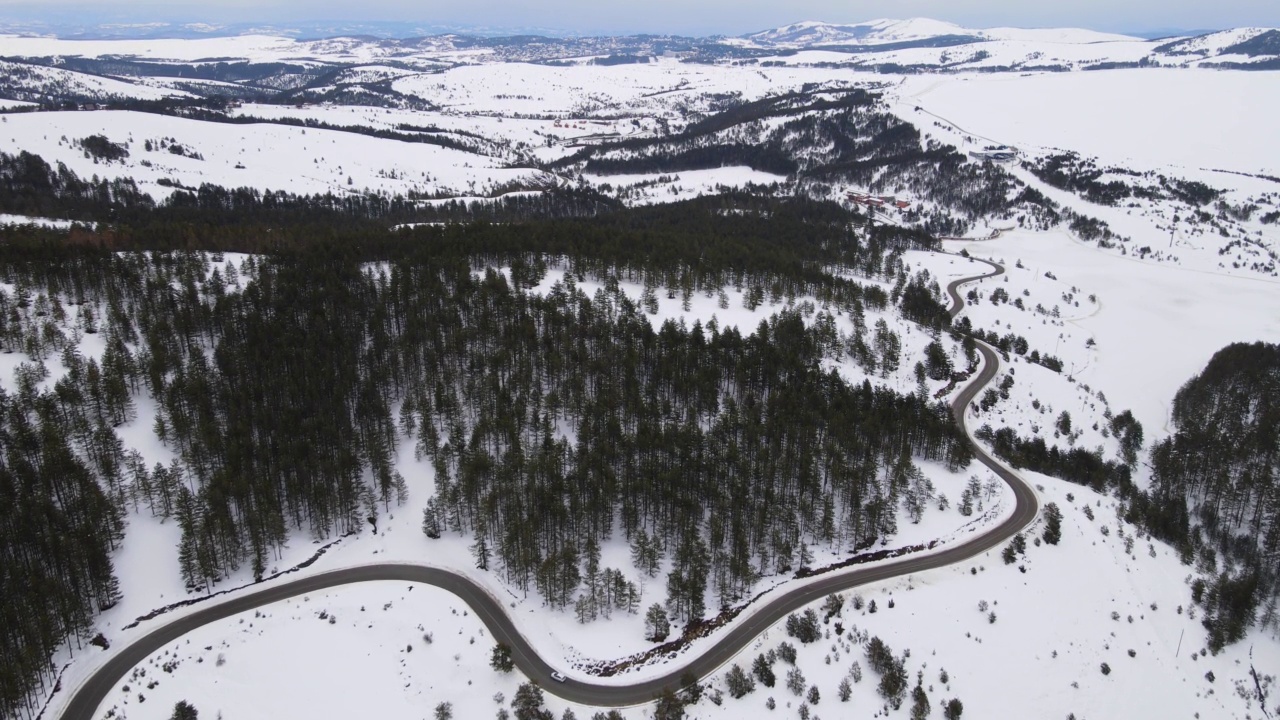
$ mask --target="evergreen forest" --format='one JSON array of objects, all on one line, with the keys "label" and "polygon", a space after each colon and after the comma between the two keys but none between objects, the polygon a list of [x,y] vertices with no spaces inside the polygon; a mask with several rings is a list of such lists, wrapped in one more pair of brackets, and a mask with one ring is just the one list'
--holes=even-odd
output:
[{"label": "evergreen forest", "polygon": [[1147,516],[1154,532],[1181,547],[1185,557],[1193,559],[1207,579],[1198,579],[1192,589],[1196,600],[1206,608],[1203,619],[1212,651],[1241,639],[1251,623],[1275,624],[1280,586],[1280,345],[1260,343],[1235,343],[1216,353],[1202,372],[1183,386],[1174,399],[1172,417],[1176,432],[1152,450],[1153,486]]},{"label": "evergreen forest", "polygon": [[[422,519],[427,554],[432,536],[458,532],[470,538],[475,564],[585,621],[614,609],[638,612],[637,579],[600,565],[600,544],[618,538],[630,545],[635,569],[656,578],[671,615],[688,621],[746,598],[761,577],[806,566],[814,543],[854,552],[893,535],[901,507],[913,515],[933,491],[913,462],[925,458],[958,470],[972,455],[945,407],[924,391],[925,364],[916,369],[921,384],[901,392],[843,379],[830,361],[851,359],[875,377],[917,364],[902,354],[901,328],[867,321],[869,313],[906,317],[939,339],[950,324],[936,281],[904,270],[902,251],[932,246],[925,234],[865,228],[836,204],[737,194],[654,208],[605,212],[585,193],[550,193],[542,208],[505,207],[505,220],[388,231],[397,206],[205,188],[156,204],[125,183],[88,182],[30,156],[6,156],[0,164],[0,204],[5,210],[117,218],[113,223],[64,231],[9,227],[0,243],[0,350],[15,359],[12,391],[0,392],[0,615],[0,706],[5,717],[32,716],[57,675],[51,660],[62,647],[79,653],[92,636],[94,616],[122,597],[111,563],[132,513],[165,518],[182,528],[178,561],[187,588],[204,593],[239,569],[261,578],[292,537],[326,538],[368,531],[412,491],[396,467],[402,449],[434,468],[435,489]],[[650,319],[656,298],[722,295],[730,287],[753,306],[791,301],[754,329]],[[140,422],[174,455],[169,463],[152,462],[120,439],[120,428]],[[929,376],[944,379],[951,363],[937,340]],[[852,332],[837,329],[836,314],[852,319]],[[638,300],[619,289],[624,284],[645,289]]]}]

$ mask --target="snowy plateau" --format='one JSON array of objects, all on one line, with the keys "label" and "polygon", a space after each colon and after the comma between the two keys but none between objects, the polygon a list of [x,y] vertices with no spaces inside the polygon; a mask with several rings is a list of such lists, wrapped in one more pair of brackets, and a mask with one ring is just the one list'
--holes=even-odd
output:
[{"label": "snowy plateau", "polygon": [[[1133,474],[1138,488],[1150,483],[1149,447],[1169,435],[1173,395],[1228,343],[1280,340],[1280,31],[1256,27],[1157,41],[1079,30],[972,29],[917,19],[842,25],[807,22],[736,38],[477,38],[449,34],[408,40],[343,37],[311,41],[271,35],[132,40],[0,35],[0,153],[36,155],[85,179],[130,180],[159,203],[207,185],[320,196],[408,198],[423,215],[396,224],[436,226],[512,202],[578,189],[625,208],[644,208],[743,190],[842,203],[883,226],[919,229],[941,238],[942,252],[907,251],[900,260],[941,287],[1001,265],[1005,273],[959,286],[968,323],[997,337],[1011,333],[1061,362],[1060,372],[1013,353],[1001,365],[999,402],[967,410],[968,429],[1007,427],[1056,447],[1094,449],[1111,461],[1122,455],[1108,419],[1128,409],[1147,431]],[[869,638],[883,640],[941,718],[946,700],[962,699],[965,718],[1261,718],[1277,711],[1280,638],[1264,627],[1210,655],[1192,594],[1200,570],[1123,518],[1117,497],[1020,469],[1041,503],[1062,509],[1061,543],[1042,543],[1043,516],[1028,527],[1025,553],[1006,564],[998,547],[958,564],[862,585],[807,607],[825,618],[817,642],[800,643],[780,617],[702,681],[701,699],[684,710],[695,718],[907,718],[911,703],[889,708],[866,657]],[[94,717],[161,720],[184,700],[208,718],[437,718],[444,703],[456,718],[500,718],[526,678],[490,668],[491,628],[459,596],[427,585],[385,580],[317,590],[218,620],[164,644],[112,686]],[[664,598],[662,582],[639,571],[621,537],[602,545],[600,563],[639,581],[641,611],[585,622],[477,567],[462,533],[429,540],[420,528],[437,472],[408,439],[395,452],[408,497],[359,534],[318,538],[298,532],[258,583],[247,566],[213,587],[189,593],[179,573],[177,522],[131,511],[124,541],[112,558],[124,599],[94,621],[110,647],[68,646],[54,659],[59,681],[41,701],[43,717],[60,718],[76,691],[123,649],[169,622],[259,590],[317,574],[375,564],[425,565],[467,577],[501,605],[529,646],[572,681],[623,686],[676,672],[783,592],[818,580],[784,572],[764,576],[724,626],[665,655],[647,655],[643,608]],[[573,285],[592,298],[616,291],[643,307],[655,330],[666,320],[750,331],[784,310],[848,335],[855,321],[814,297],[778,295],[754,302],[745,287],[703,292],[578,276],[554,262],[531,294],[551,294]],[[929,555],[995,526],[1014,513],[1013,491],[978,461],[959,471],[917,460],[937,499],[874,550]],[[855,322],[894,327],[910,364],[872,373],[847,356],[823,361],[845,380],[911,393],[919,382],[911,367],[936,338],[959,367],[966,365],[962,343],[914,325],[893,304]],[[155,434],[156,406],[139,397],[136,417],[116,431],[150,466],[174,461],[174,450]],[[778,683],[734,698],[726,678],[772,652]],[[0,207],[0,236],[19,225],[88,233],[89,218],[17,214]],[[207,260],[235,293],[252,276],[255,257],[211,252]],[[80,306],[61,320],[85,359],[104,356],[102,337],[75,332],[96,309]],[[953,194],[930,179],[929,158],[946,156],[973,185]],[[874,154],[873,142],[892,129],[926,159],[916,164]],[[852,156],[820,128],[851,109],[873,129],[851,130]],[[542,688],[553,715],[586,718],[608,709],[563,701],[549,682]],[[14,394],[29,356],[0,354],[0,386]],[[840,563],[852,548],[837,543],[811,547],[813,568]],[[951,403],[965,383],[928,380],[927,393]],[[616,709],[626,719],[655,717],[653,702]],[[46,390],[68,372],[56,355],[47,359]],[[636,656],[644,660],[606,678],[596,669]],[[977,510],[962,514],[958,502],[972,481]],[[980,191],[998,196],[981,207],[967,200]],[[883,277],[856,279],[892,291]]]}]

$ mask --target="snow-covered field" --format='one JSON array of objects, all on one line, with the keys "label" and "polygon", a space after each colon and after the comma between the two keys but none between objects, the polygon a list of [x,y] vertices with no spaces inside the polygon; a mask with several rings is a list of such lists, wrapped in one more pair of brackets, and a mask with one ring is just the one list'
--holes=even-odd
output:
[{"label": "snow-covered field", "polygon": [[1082,73],[988,74],[940,78],[926,77],[909,78],[898,90],[905,102],[911,101],[967,130],[1010,145],[1069,149],[1115,162],[1137,163],[1138,168],[1180,166],[1193,170],[1204,168],[1280,175],[1280,141],[1271,122],[1280,107],[1280,74],[1188,69],[1137,69]]},{"label": "snow-covered field", "polygon": [[[1077,241],[1064,232],[1037,233],[1010,233],[996,240],[953,244],[956,250],[965,249],[974,256],[1005,262],[1010,269],[1019,260],[1034,272],[1020,283],[1018,273],[1011,273],[1009,293],[1016,296],[1038,276],[1051,271],[1058,279],[1056,284],[1078,287],[1082,296],[1096,295],[1099,302],[1095,312],[1067,320],[1062,330],[1071,334],[1063,343],[1083,351],[1083,342],[1091,337],[1097,345],[1087,358],[1076,362],[1075,379],[1105,393],[1115,410],[1130,409],[1148,430],[1148,438],[1167,435],[1169,404],[1180,386],[1200,371],[1216,351],[1233,342],[1280,342],[1280,281],[1235,277],[1163,263],[1151,263],[1118,256]],[[991,314],[989,304],[969,311],[976,327],[987,327],[977,318]],[[1070,357],[1060,350],[1065,362]]]},{"label": "snow-covered field", "polygon": [[[505,168],[502,162],[480,155],[434,145],[383,139],[353,133],[270,124],[224,124],[137,112],[101,111],[93,112],[27,113],[8,116],[0,127],[0,140],[6,148],[26,150],[53,163],[62,162],[82,177],[131,178],[147,193],[162,199],[174,191],[173,182],[192,189],[206,183],[232,188],[250,187],[306,194],[422,193],[448,196],[472,194],[517,181],[541,181],[546,175],[537,170]],[[100,135],[129,149],[129,156],[120,162],[98,162],[74,144],[91,135]],[[183,155],[161,147],[161,142],[182,147]]]},{"label": "snow-covered field", "polygon": [[0,214],[0,226],[11,225],[34,225],[42,227],[61,229],[69,229],[74,223],[71,221],[48,218],[6,214]]},{"label": "snow-covered field", "polygon": [[[1280,186],[1275,179],[1280,171],[1280,144],[1268,124],[1280,92],[1280,74],[1196,69],[1147,69],[1074,73],[979,75],[904,78],[887,96],[894,111],[932,137],[970,152],[994,145],[1013,145],[1021,157],[1006,166],[1011,174],[1062,207],[1105,223],[1118,238],[1110,251],[1126,256],[1135,255],[1192,270],[1274,280],[1279,277],[1280,229],[1266,214],[1275,211]],[[1098,171],[1097,183],[1117,182],[1135,189],[1132,195],[1108,206],[1047,183],[1019,163],[1040,161],[1074,152]],[[1167,196],[1167,183],[1199,183],[1215,196],[1197,204]]]}]

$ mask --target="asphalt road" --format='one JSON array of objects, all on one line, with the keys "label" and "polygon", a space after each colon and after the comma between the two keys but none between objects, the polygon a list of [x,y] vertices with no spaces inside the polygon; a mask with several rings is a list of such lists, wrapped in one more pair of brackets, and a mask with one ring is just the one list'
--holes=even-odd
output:
[{"label": "asphalt road", "polygon": [[[933,554],[907,557],[880,565],[836,572],[766,600],[747,618],[720,636],[712,646],[683,666],[659,678],[622,686],[603,685],[572,677],[563,683],[553,681],[549,675],[555,668],[539,656],[519,632],[507,609],[484,589],[464,577],[443,569],[399,564],[372,565],[321,573],[235,597],[179,618],[148,633],[123,649],[76,689],[61,717],[67,720],[90,720],[111,689],[136,665],[167,644],[204,625],[275,602],[337,586],[370,581],[402,581],[432,585],[456,594],[485,623],[494,640],[509,645],[517,667],[546,691],[567,700],[593,706],[615,707],[637,705],[653,700],[665,687],[678,688],[682,676],[689,672],[700,678],[716,671],[780,618],[829,594],[862,585],[963,562],[1005,542],[1035,519],[1038,512],[1037,497],[1025,481],[993,460],[980,446],[972,442],[976,458],[1003,479],[1013,489],[1017,503],[1011,516],[986,532]],[[977,394],[983,390],[1000,369],[997,354],[980,342],[978,347],[984,359],[983,369],[952,403],[952,415],[964,430],[964,411]],[[952,282],[947,289],[953,300],[952,317],[964,306],[957,289],[963,283],[1003,274],[1003,267],[990,262],[993,272]]]}]

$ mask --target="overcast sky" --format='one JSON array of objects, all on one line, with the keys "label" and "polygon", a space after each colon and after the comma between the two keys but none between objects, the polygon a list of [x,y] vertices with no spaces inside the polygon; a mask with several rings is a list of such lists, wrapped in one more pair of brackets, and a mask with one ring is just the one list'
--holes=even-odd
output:
[{"label": "overcast sky", "polygon": [[931,17],[972,27],[1015,26],[1023,27],[1076,26],[1112,31],[1141,31],[1171,29],[1213,29],[1248,25],[1280,27],[1280,0],[919,0],[868,1],[864,0],[313,0],[98,0],[90,4],[80,0],[0,0],[0,19],[31,19],[44,15],[71,15],[81,20],[200,20],[216,22],[361,21],[407,21],[431,25],[472,25],[499,28],[536,27],[583,33],[627,33],[738,34],[804,20],[855,22],[884,17]]}]

